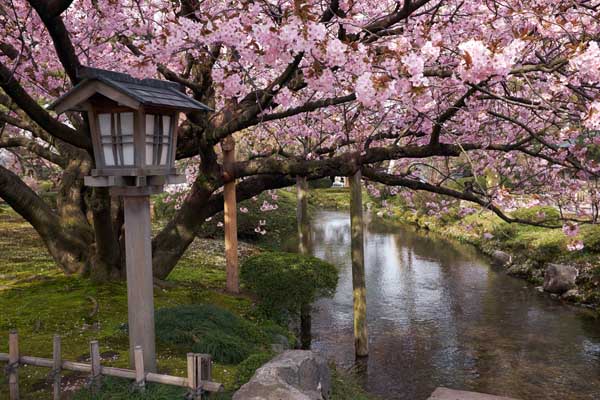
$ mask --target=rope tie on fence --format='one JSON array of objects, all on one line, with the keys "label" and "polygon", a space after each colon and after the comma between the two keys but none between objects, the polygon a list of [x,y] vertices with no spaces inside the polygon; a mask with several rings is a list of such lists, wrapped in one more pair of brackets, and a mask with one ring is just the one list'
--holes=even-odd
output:
[{"label": "rope tie on fence", "polygon": [[17,361],[18,362],[8,363],[7,364],[4,369],[6,376],[7,376],[18,371],[19,362]]},{"label": "rope tie on fence", "polygon": [[54,369],[53,369],[48,373],[47,378],[48,381],[54,381],[57,377],[61,375],[61,369],[56,368]]},{"label": "rope tie on fence", "polygon": [[185,397],[186,400],[196,400],[202,398],[202,396],[207,392],[205,391],[204,391],[202,386],[197,387],[199,388],[193,389],[189,389],[188,392]]},{"label": "rope tie on fence", "polygon": [[99,387],[101,382],[101,375],[97,375],[99,376],[88,376],[85,381],[84,386],[87,389],[89,389],[93,387]]},{"label": "rope tie on fence", "polygon": [[141,384],[135,381],[133,381],[129,386],[129,393],[133,393],[138,392],[144,389],[145,388],[145,384]]}]

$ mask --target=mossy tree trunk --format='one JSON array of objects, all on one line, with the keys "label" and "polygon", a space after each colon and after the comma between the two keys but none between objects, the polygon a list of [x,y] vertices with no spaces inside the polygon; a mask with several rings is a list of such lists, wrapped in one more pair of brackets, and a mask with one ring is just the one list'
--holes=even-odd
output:
[{"label": "mossy tree trunk", "polygon": [[58,191],[55,205],[47,203],[30,188],[12,171],[0,166],[0,196],[18,213],[33,226],[46,246],[50,254],[60,268],[67,274],[81,274],[97,280],[119,279],[123,277],[121,270],[122,262],[118,236],[119,230],[114,229],[115,218],[111,210],[111,200],[107,189],[92,190],[83,186],[83,177],[90,172],[91,162],[84,151],[70,150],[64,160],[63,171],[58,186]]}]

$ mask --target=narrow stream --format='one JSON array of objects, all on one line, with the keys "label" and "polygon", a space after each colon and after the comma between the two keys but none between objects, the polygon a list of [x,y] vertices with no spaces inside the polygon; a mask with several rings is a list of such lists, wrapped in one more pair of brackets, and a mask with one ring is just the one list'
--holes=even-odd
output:
[{"label": "narrow stream", "polygon": [[593,320],[578,308],[567,306],[527,287],[524,281],[510,277],[490,267],[489,263],[471,247],[457,245],[401,227],[390,228],[374,222],[368,223],[365,235],[365,247],[370,355],[364,362],[355,365],[353,347],[352,292],[350,249],[350,221],[347,213],[323,211],[315,215],[312,226],[313,254],[337,265],[341,268],[339,285],[333,299],[319,299],[313,310],[312,348],[323,352],[342,367],[355,369],[367,390],[386,399],[425,400],[439,386],[509,396],[524,400],[537,399],[584,400],[600,400],[600,321]]}]

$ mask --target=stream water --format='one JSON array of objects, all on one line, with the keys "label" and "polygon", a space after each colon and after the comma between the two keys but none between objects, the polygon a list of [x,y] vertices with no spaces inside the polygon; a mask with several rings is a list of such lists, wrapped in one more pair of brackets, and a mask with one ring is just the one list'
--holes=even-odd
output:
[{"label": "stream water", "polygon": [[367,391],[387,399],[425,400],[439,386],[508,396],[523,400],[537,399],[584,400],[600,400],[600,321],[595,320],[580,309],[566,305],[534,290],[523,281],[496,270],[475,250],[403,227],[390,227],[374,222],[366,223],[365,240],[368,321],[370,340],[369,358],[356,363],[353,349],[352,288],[350,250],[350,221],[348,213],[324,211],[315,214],[312,225],[312,253],[340,267],[340,279],[334,298],[320,300],[313,305],[312,348],[323,352],[343,368],[354,368]]}]

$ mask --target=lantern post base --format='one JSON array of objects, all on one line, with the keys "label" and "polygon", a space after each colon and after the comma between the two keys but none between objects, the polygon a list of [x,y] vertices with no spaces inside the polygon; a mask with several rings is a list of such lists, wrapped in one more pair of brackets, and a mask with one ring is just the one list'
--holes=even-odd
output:
[{"label": "lantern post base", "polygon": [[126,257],[127,290],[128,302],[128,317],[130,352],[130,365],[134,367],[134,348],[140,345],[143,351],[144,365],[146,372],[156,372],[155,330],[154,315],[153,282],[151,244],[151,231],[150,198],[148,194],[134,195],[123,195]]}]

